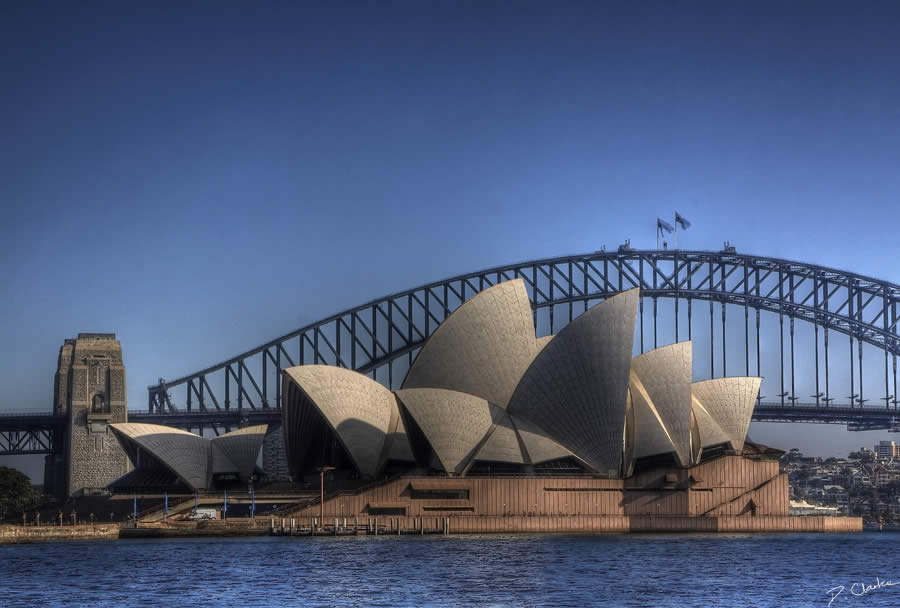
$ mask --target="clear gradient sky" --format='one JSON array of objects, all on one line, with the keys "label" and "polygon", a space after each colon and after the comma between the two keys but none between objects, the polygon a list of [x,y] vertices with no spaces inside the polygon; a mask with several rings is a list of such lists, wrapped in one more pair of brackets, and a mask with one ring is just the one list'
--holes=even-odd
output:
[{"label": "clear gradient sky", "polygon": [[[146,386],[158,378],[187,374],[310,322],[375,297],[447,276],[504,263],[615,246],[629,237],[635,247],[655,247],[655,219],[678,210],[695,224],[680,240],[681,248],[718,249],[727,238],[742,252],[796,259],[851,270],[900,283],[900,5],[893,2],[518,2],[214,3],[4,3],[0,10],[1,130],[0,243],[4,296],[0,302],[0,410],[50,409],[57,352],[64,338],[91,331],[116,332],[124,348],[130,407],[146,408]],[[841,427],[754,424],[753,439],[820,455],[841,454],[889,434],[850,434]],[[39,477],[39,459],[0,459]]]}]

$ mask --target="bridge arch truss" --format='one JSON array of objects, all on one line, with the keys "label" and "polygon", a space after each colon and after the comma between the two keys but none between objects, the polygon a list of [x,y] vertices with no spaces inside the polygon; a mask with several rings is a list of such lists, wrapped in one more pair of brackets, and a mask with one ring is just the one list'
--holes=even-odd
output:
[{"label": "bridge arch truss", "polygon": [[[657,346],[658,301],[674,300],[674,335],[676,341],[692,338],[699,316],[709,331],[709,377],[760,373],[760,331],[763,312],[778,317],[781,366],[779,405],[797,406],[795,367],[795,320],[812,325],[815,342],[815,403],[800,404],[816,408],[838,407],[831,401],[849,400],[842,409],[875,410],[865,402],[882,400],[881,412],[898,409],[897,360],[900,355],[900,285],[844,271],[787,260],[726,252],[620,249],[615,252],[600,251],[588,254],[543,259],[491,268],[446,279],[380,298],[305,326],[227,360],[194,373],[149,387],[148,415],[201,414],[213,415],[259,414],[280,408],[282,368],[313,363],[343,366],[367,374],[391,388],[398,388],[416,353],[439,324],[469,297],[499,282],[520,278],[526,283],[536,324],[552,334],[588,307],[622,291],[640,286],[639,338],[641,351]],[[836,333],[845,336],[850,349],[842,364],[849,377],[850,396],[835,399],[830,379],[836,364],[829,359],[829,339]],[[743,369],[728,369],[729,352],[726,315],[743,312]],[[863,373],[880,364],[869,359],[863,364],[863,344],[883,353],[883,393],[869,400],[863,393]],[[713,337],[719,331],[720,351]],[[790,360],[790,373],[786,372],[786,355]]]}]

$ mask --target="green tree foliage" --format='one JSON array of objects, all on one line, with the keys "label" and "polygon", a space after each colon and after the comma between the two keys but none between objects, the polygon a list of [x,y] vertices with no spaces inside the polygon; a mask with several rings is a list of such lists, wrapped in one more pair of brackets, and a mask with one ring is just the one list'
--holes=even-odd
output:
[{"label": "green tree foliage", "polygon": [[0,520],[20,518],[23,511],[33,511],[39,504],[39,495],[32,486],[30,478],[18,470],[6,467],[0,467]]}]

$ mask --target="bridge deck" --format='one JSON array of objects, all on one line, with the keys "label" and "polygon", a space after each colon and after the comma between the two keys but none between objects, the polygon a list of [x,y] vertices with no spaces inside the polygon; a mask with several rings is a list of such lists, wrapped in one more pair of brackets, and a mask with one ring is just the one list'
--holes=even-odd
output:
[{"label": "bridge deck", "polygon": [[[754,422],[770,422],[787,423],[792,422],[844,424],[852,431],[875,430],[887,430],[900,433],[900,413],[894,409],[871,407],[853,407],[838,405],[825,406],[805,403],[794,405],[764,402],[757,405],[752,418]],[[0,456],[57,453],[62,450],[62,432],[67,422],[67,417],[49,412],[0,412]],[[259,410],[232,410],[182,411],[155,413],[144,410],[129,410],[129,421],[134,422],[158,424],[188,429],[207,428],[235,428],[256,424],[276,424],[281,422],[281,409],[270,408]]]}]

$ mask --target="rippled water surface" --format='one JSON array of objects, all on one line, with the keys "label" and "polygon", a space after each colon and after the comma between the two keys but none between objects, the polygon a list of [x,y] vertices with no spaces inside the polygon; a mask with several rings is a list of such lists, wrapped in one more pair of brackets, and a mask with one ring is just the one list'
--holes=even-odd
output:
[{"label": "rippled water surface", "polygon": [[[106,541],[0,546],[0,606],[574,606],[670,607],[829,606],[829,589],[845,586],[831,606],[900,607],[900,534],[867,533],[852,535],[725,535],[479,536],[202,539]],[[860,584],[877,585],[876,577],[899,584],[866,590]]]}]

